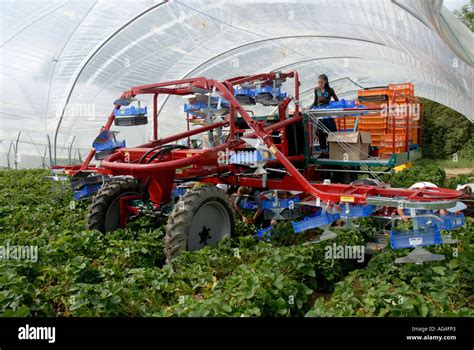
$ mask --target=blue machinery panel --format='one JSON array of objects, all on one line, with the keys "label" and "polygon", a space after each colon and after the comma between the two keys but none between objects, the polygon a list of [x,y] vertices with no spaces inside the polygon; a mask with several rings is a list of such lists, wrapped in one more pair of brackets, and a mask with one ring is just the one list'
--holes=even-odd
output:
[{"label": "blue machinery panel", "polygon": [[99,160],[112,153],[117,149],[122,148],[127,146],[125,140],[119,141],[116,140],[115,137],[116,132],[113,132],[109,130],[102,130],[93,142],[92,147],[96,150],[95,158]]},{"label": "blue machinery panel", "polygon": [[280,101],[287,97],[286,93],[282,91],[280,87],[274,87],[269,85],[259,88],[234,88],[234,95],[239,102],[243,104],[249,105],[253,104],[260,103],[264,105],[277,105],[279,100]]},{"label": "blue machinery panel", "polygon": [[103,184],[95,184],[91,185],[86,185],[79,190],[75,191],[74,191],[73,195],[75,200],[81,200],[89,197],[97,193],[102,185]]}]

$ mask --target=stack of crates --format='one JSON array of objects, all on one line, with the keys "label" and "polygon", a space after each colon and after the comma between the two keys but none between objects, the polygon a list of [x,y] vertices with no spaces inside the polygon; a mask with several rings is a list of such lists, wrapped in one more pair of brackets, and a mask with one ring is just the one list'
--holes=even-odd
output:
[{"label": "stack of crates", "polygon": [[[378,114],[371,113],[371,116],[363,116],[359,117],[358,131],[366,131],[371,133],[371,146],[380,147],[381,141],[387,130],[387,117],[381,112]],[[358,93],[358,99],[360,103],[369,108],[378,108],[388,104],[390,93],[390,91],[387,86],[382,87],[378,87],[360,90]]]},{"label": "stack of crates", "polygon": [[[414,85],[411,83],[405,83],[403,84],[389,84],[389,89],[392,93],[394,91],[396,92],[394,100],[395,104],[398,104],[400,109],[398,111],[393,117],[388,117],[387,124],[387,135],[384,136],[379,149],[379,155],[382,157],[388,157],[393,153],[399,153],[406,152],[410,144],[414,144],[418,143],[418,133],[419,121],[416,117],[416,110],[413,110],[411,101],[414,96]],[[395,145],[393,142],[393,123],[395,123]],[[407,112],[408,114],[408,136],[407,133]],[[407,103],[407,98],[410,99]]]},{"label": "stack of crates", "polygon": [[379,115],[377,116],[365,116],[360,117],[359,122],[358,130],[362,131],[366,131],[371,133],[371,145],[379,148],[383,135],[385,134],[387,126],[387,118],[383,116]]},{"label": "stack of crates", "polygon": [[414,84],[412,83],[404,83],[402,84],[389,84],[388,87],[390,91],[391,92],[396,91],[398,94],[395,95],[395,102],[405,103],[405,96],[413,97],[414,95]]},{"label": "stack of crates", "polygon": [[[414,97],[414,85],[410,83],[402,84],[390,84],[386,86],[364,89],[358,91],[358,99],[361,104],[369,108],[380,108],[389,105],[392,101],[393,92],[396,92],[394,102],[400,105],[401,111],[393,117],[389,116],[388,110],[382,111],[377,115],[373,113],[369,116],[359,116],[358,131],[366,131],[371,133],[371,146],[378,147],[378,155],[381,157],[388,157],[393,153],[401,153],[406,151],[407,146],[406,117],[403,108],[407,108],[406,98]],[[417,111],[410,107],[409,123],[408,144],[413,144],[418,143],[419,120],[415,117]],[[354,128],[356,117],[346,117],[346,129]],[[393,136],[392,123],[395,122],[395,148],[393,148]]]},{"label": "stack of crates", "polygon": [[395,136],[395,143],[393,140],[392,133],[383,135],[383,137],[381,140],[379,150],[379,155],[382,157],[387,156],[393,153],[403,153],[406,149],[405,145],[406,141],[406,137],[404,132],[398,134],[396,131]]}]

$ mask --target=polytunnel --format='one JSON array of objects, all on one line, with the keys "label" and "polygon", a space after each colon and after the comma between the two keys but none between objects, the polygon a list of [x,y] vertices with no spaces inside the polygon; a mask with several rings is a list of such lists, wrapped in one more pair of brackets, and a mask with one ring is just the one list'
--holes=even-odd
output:
[{"label": "polytunnel", "polygon": [[[474,122],[473,102],[474,48],[472,33],[443,6],[443,1],[390,0],[252,1],[158,1],[154,0],[128,1],[2,1],[1,62],[1,166],[13,163],[14,153],[19,167],[32,167],[69,162],[85,156],[121,92],[133,86],[196,76],[220,79],[261,72],[296,69],[300,74],[303,105],[310,105],[317,75],[327,73],[332,86],[340,97],[354,97],[359,88],[393,83],[414,82],[416,95],[433,100],[450,107]],[[160,136],[175,133],[184,127],[182,100],[178,97],[159,97]],[[150,138],[151,126],[142,126],[120,132],[130,145],[146,142]]]}]

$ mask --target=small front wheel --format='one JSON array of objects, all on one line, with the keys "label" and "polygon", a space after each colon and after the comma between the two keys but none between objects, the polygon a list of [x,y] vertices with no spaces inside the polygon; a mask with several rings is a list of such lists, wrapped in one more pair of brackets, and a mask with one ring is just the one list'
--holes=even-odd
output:
[{"label": "small front wheel", "polygon": [[103,233],[114,231],[120,227],[120,198],[124,196],[140,194],[138,184],[134,178],[116,178],[104,185],[95,197],[89,209],[86,226],[87,229],[96,229]]}]

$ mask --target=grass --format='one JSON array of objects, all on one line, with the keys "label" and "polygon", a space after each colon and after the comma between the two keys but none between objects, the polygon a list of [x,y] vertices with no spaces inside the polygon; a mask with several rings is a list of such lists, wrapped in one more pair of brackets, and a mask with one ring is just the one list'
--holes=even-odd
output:
[{"label": "grass", "polygon": [[470,168],[474,172],[474,159],[459,159],[455,162],[454,159],[436,159],[422,158],[413,162],[414,165],[424,166],[429,165],[434,165],[439,166],[446,169],[457,168],[457,169],[462,168]]}]

